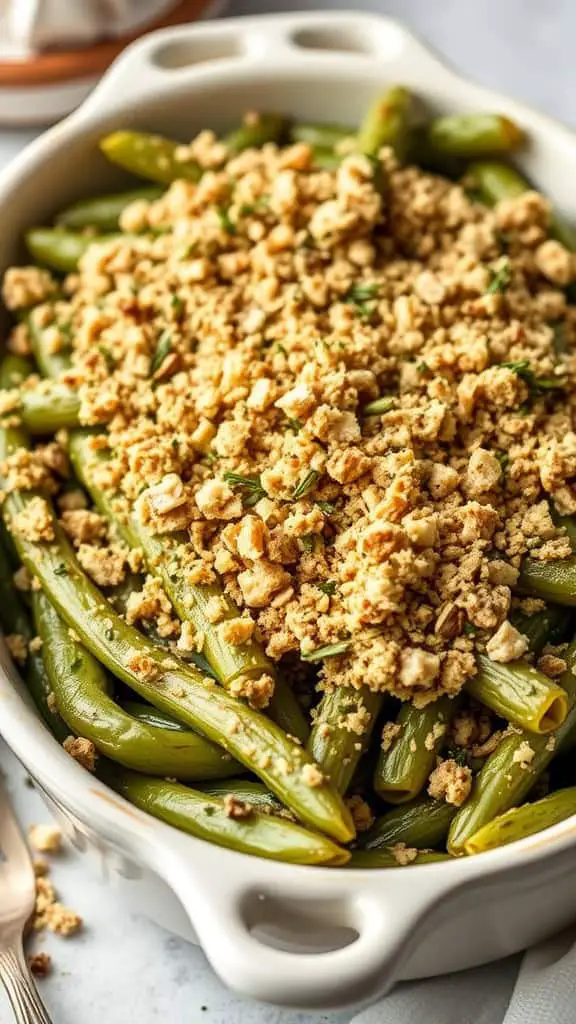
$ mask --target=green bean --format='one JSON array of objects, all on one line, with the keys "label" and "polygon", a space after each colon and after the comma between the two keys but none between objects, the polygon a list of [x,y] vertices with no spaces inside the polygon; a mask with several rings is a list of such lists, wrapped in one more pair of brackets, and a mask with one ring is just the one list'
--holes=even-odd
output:
[{"label": "green bean", "polygon": [[481,853],[522,839],[555,825],[576,813],[576,787],[570,787],[550,794],[537,801],[513,808],[497,817],[477,831],[465,842],[465,853],[470,854]]},{"label": "green bean", "polygon": [[53,351],[51,347],[44,343],[42,330],[36,325],[35,310],[32,310],[26,318],[34,359],[41,374],[46,377],[57,379],[71,367],[71,351],[69,346],[64,346],[57,351]]},{"label": "green bean", "polygon": [[223,140],[231,153],[237,153],[250,148],[261,148],[264,144],[272,142],[280,143],[287,132],[288,121],[284,116],[275,114],[250,114],[239,127],[226,135]]},{"label": "green bean", "polygon": [[324,695],[316,712],[313,728],[307,745],[311,755],[339,792],[346,793],[361,755],[367,748],[375,722],[383,702],[382,694],[372,692],[366,688],[359,690],[353,687],[336,687],[334,691]]},{"label": "green bean", "polygon": [[384,146],[391,146],[400,159],[404,156],[408,143],[412,116],[413,100],[409,91],[401,86],[394,86],[374,100],[361,123],[356,140],[357,150],[371,156],[377,156]]},{"label": "green bean", "polygon": [[565,718],[568,710],[567,696],[563,688],[528,663],[520,661],[500,664],[483,655],[477,655],[478,672],[466,684],[466,691],[497,714],[516,725],[535,733],[549,733],[558,727]]},{"label": "green bean", "polygon": [[280,817],[254,811],[246,817],[237,818],[228,816],[224,802],[211,795],[181,785],[128,771],[120,771],[115,769],[104,778],[115,790],[140,809],[181,830],[204,840],[248,854],[298,864],[342,865],[348,861],[349,853],[326,837],[309,831],[297,824]]},{"label": "green bean", "polygon": [[525,558],[522,563],[517,586],[520,591],[552,602],[571,607],[576,607],[576,555],[565,559],[547,562],[542,562],[532,558]]},{"label": "green bean", "polygon": [[250,804],[255,810],[279,813],[286,813],[277,799],[260,783],[242,779],[230,779],[225,781],[204,783],[196,788],[202,792],[222,800],[227,796],[232,796],[241,801]]},{"label": "green bean", "polygon": [[76,231],[86,228],[92,228],[99,232],[114,232],[119,230],[119,220],[124,209],[133,202],[143,201],[152,202],[161,197],[163,193],[161,188],[147,187],[115,194],[109,194],[81,200],[61,211],[56,218],[56,226]]},{"label": "green bean", "polygon": [[[204,635],[203,653],[220,682],[228,688],[240,675],[256,676],[263,673],[274,674],[273,666],[259,645],[254,640],[237,647],[224,641],[207,616],[207,603],[215,596],[223,598],[226,606],[225,618],[230,619],[240,614],[233,602],[225,596],[219,584],[192,585],[179,570],[179,553],[184,554],[186,539],[179,536],[171,539],[154,534],[135,512],[131,515],[125,513],[120,499],[101,489],[95,480],[94,469],[105,454],[94,452],[90,433],[78,432],[71,435],[69,450],[77,474],[88,490],[101,513],[114,522],[128,545],[142,548],[151,571],[159,577],[177,613],[181,618],[192,622],[197,630]],[[292,691],[282,680],[277,680],[270,707],[271,715],[286,732],[305,742],[308,735],[307,723]]]},{"label": "green bean", "polygon": [[181,721],[145,702],[134,700],[121,700],[120,705],[126,713],[136,720],[152,727],[181,732],[189,732],[187,728]]},{"label": "green bean", "polygon": [[80,400],[76,391],[67,385],[56,381],[43,381],[35,388],[23,387],[20,391],[20,405],[15,412],[28,432],[33,435],[41,435],[53,433],[60,429],[78,426],[80,407]]},{"label": "green bean", "polygon": [[506,153],[516,150],[523,144],[525,137],[524,133],[515,122],[502,115],[486,113],[487,114],[450,115],[438,117],[431,121],[426,132],[426,143],[434,153],[471,159],[492,154]]},{"label": "green bean", "polygon": [[68,273],[77,269],[79,261],[91,245],[105,243],[120,236],[114,234],[102,235],[95,237],[87,234],[77,233],[59,228],[36,227],[28,230],[25,235],[26,246],[36,262],[60,272]]},{"label": "green bean", "polygon": [[167,775],[184,781],[226,777],[238,771],[240,767],[218,747],[190,731],[181,731],[158,724],[146,724],[120,707],[112,698],[109,679],[98,660],[70,634],[69,628],[42,592],[36,595],[34,612],[36,627],[43,642],[42,653],[59,713],[74,734],[91,740],[100,753],[126,767],[153,775]]},{"label": "green bean", "polygon": [[427,850],[419,850],[415,856],[403,863],[400,850],[397,856],[391,848],[368,850],[354,850],[346,866],[350,868],[373,869],[396,868],[402,866],[415,866],[419,864],[434,863],[451,859],[448,854]]},{"label": "green bean", "polygon": [[22,383],[28,377],[35,371],[32,362],[27,358],[10,353],[6,353],[2,358],[0,362],[0,389],[10,389],[19,387]]},{"label": "green bean", "polygon": [[400,842],[405,843],[408,847],[431,848],[444,844],[450,824],[456,813],[456,807],[442,800],[434,800],[426,798],[420,798],[407,804],[392,808],[376,820],[370,830],[361,836],[361,847],[367,849],[379,849]]},{"label": "green bean", "polygon": [[304,750],[271,721],[233,697],[190,666],[169,657],[116,614],[113,608],[83,572],[52,511],[48,519],[55,538],[50,544],[32,541],[18,525],[18,515],[39,499],[32,493],[13,492],[7,496],[2,506],[2,513],[23,562],[38,578],[46,594],[86,647],[115,675],[156,707],[173,715],[221,746],[257,775],[301,820],[341,841],[348,841],[354,834],[350,813],[335,790],[326,781],[315,786],[317,770]]},{"label": "green bean", "polygon": [[[205,585],[194,585],[187,582],[178,566],[179,551],[184,552],[185,537],[161,538],[145,527],[136,513],[129,517],[119,496],[110,495],[98,486],[92,471],[106,455],[92,451],[90,434],[84,431],[73,435],[70,440],[70,452],[77,474],[91,494],[96,505],[105,517],[114,522],[120,534],[130,547],[143,547],[151,569],[159,576],[178,614],[183,619],[191,621],[204,637],[204,653],[212,670],[224,685],[230,686],[239,675],[259,675],[263,672],[274,676],[274,667],[255,640],[237,647],[226,643],[205,614],[207,603],[214,597],[220,598],[226,607],[225,618],[235,618],[239,613],[237,607],[224,593],[219,584]],[[277,678],[270,704],[270,714],[286,733],[305,743],[309,733],[308,724],[293,692],[282,678]],[[40,363],[48,374],[61,373],[61,363],[54,361],[45,344],[44,334],[30,316],[29,323],[35,351]]]},{"label": "green bean", "polygon": [[548,605],[543,611],[528,615],[516,609],[510,616],[510,620],[517,630],[528,638],[531,652],[538,656],[546,644],[558,644],[564,641],[569,634],[573,623],[573,614],[565,608],[552,605]]},{"label": "green bean", "polygon": [[166,185],[180,179],[197,182],[202,175],[202,169],[195,161],[188,158],[181,159],[179,154],[186,151],[180,143],[155,134],[126,130],[118,130],[100,139],[100,148],[108,160],[137,176]]},{"label": "green bean", "polygon": [[355,138],[355,130],[347,126],[336,124],[296,123],[291,127],[291,136],[293,141],[306,143],[314,149],[331,150],[345,139]]},{"label": "green bean", "polygon": [[[28,647],[26,662],[22,674],[28,690],[43,719],[57,739],[64,740],[69,732],[65,724],[54,708],[50,698],[51,684],[45,669],[41,652],[32,650]],[[18,635],[23,637],[28,645],[33,638],[33,632],[28,614],[12,582],[12,573],[4,549],[0,546],[0,620],[5,635]]]},{"label": "green bean", "polygon": [[374,787],[377,793],[390,803],[397,804],[409,802],[420,793],[436,763],[436,755],[445,742],[445,735],[458,703],[446,697],[442,697],[419,710],[409,703],[402,704],[397,719],[400,730],[388,750],[381,749],[374,777]]},{"label": "green bean", "polygon": [[[471,164],[467,170],[467,178],[479,193],[482,201],[491,206],[504,199],[515,198],[531,188],[529,182],[514,168],[498,162],[478,161]],[[576,230],[560,216],[552,211],[549,226],[550,235],[571,251],[576,251]]]},{"label": "green bean", "polygon": [[448,850],[454,854],[464,853],[467,840],[494,818],[520,803],[527,797],[535,782],[543,773],[552,759],[570,740],[576,731],[576,644],[572,642],[565,655],[568,667],[561,677],[560,682],[567,694],[569,709],[566,718],[554,733],[546,735],[537,735],[524,731],[507,736],[486,760],[483,767],[474,780],[471,793],[453,820],[448,837]]}]

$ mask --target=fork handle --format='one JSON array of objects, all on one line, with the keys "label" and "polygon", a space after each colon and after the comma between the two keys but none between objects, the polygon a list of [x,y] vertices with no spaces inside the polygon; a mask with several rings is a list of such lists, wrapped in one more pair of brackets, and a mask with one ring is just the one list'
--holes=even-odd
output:
[{"label": "fork handle", "polygon": [[42,1002],[27,967],[22,948],[21,943],[16,944],[0,949],[0,980],[4,986],[17,1024],[53,1024]]}]

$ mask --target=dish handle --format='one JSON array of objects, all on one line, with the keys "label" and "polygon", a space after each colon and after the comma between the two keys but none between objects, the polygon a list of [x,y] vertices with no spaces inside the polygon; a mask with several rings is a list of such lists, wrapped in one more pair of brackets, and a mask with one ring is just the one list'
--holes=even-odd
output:
[{"label": "dish handle", "polygon": [[128,46],[114,62],[95,89],[73,116],[85,117],[93,114],[110,113],[117,107],[125,108],[132,101],[140,102],[161,96],[164,91],[199,80],[225,82],[236,69],[262,67],[276,68],[282,64],[294,67],[312,66],[320,73],[331,65],[342,70],[372,61],[382,74],[382,80],[402,80],[407,64],[412,65],[414,78],[433,72],[437,80],[445,79],[453,84],[453,75],[442,61],[399,22],[382,15],[351,11],[314,11],[244,17],[199,24],[182,25],[152,32]]},{"label": "dish handle", "polygon": [[424,918],[454,885],[436,865],[423,865],[411,870],[345,871],[338,869],[311,869],[280,864],[268,865],[258,858],[235,855],[232,865],[229,851],[211,847],[208,853],[196,851],[192,860],[190,847],[180,836],[163,858],[163,873],[186,910],[206,956],[224,983],[241,995],[277,1005],[310,1010],[327,1010],[375,1000],[393,987],[410,952],[422,940]]}]

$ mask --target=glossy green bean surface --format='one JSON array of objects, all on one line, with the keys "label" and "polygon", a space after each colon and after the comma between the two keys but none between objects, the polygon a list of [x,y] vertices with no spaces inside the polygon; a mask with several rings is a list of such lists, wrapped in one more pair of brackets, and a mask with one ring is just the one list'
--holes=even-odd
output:
[{"label": "glossy green bean surface", "polygon": [[400,728],[398,735],[393,739],[389,748],[381,750],[374,778],[374,787],[377,793],[388,802],[398,804],[410,801],[421,792],[436,762],[437,754],[446,740],[446,731],[456,709],[456,703],[445,696],[419,710],[409,703],[402,705],[397,718],[397,724]]},{"label": "glossy green bean surface", "polygon": [[479,853],[505,845],[538,833],[576,814],[576,787],[556,791],[533,803],[527,803],[511,809],[489,822],[470,837],[465,844],[465,852],[469,854]]},{"label": "glossy green bean surface", "polygon": [[190,666],[179,665],[176,659],[167,665],[166,655],[121,619],[82,571],[69,545],[54,518],[53,523],[55,543],[48,545],[29,540],[18,529],[18,515],[37,499],[31,492],[9,494],[2,507],[3,517],[13,537],[23,563],[38,577],[46,594],[88,649],[114,674],[152,704],[188,723],[257,774],[301,820],[344,842],[353,837],[354,831],[349,812],[334,789],[325,783],[315,788],[308,783],[306,766],[313,764],[303,750],[274,724],[221,689]]}]

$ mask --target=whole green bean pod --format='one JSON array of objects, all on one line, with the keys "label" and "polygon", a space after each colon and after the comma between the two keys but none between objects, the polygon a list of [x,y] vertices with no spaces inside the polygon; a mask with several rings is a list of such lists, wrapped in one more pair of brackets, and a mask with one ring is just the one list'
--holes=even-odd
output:
[{"label": "whole green bean pod", "polygon": [[448,845],[449,852],[453,854],[464,854],[466,842],[487,823],[523,801],[551,761],[576,732],[576,643],[572,642],[564,657],[568,666],[567,671],[562,674],[560,681],[567,694],[569,708],[567,716],[555,732],[547,735],[538,735],[524,731],[507,736],[487,759],[473,782],[471,793],[454,818],[449,832]]},{"label": "whole green bean pod", "polygon": [[[531,188],[530,183],[514,168],[502,163],[490,161],[474,161],[467,169],[467,178],[478,192],[483,202],[490,206],[494,205],[504,199],[515,198]],[[576,230],[559,215],[553,211],[549,223],[550,235],[571,251],[576,251]]]},{"label": "whole green bean pod", "polygon": [[0,364],[0,389],[10,389],[19,387],[22,383],[28,377],[35,371],[32,362],[28,358],[7,352],[2,358]]},{"label": "whole green bean pod", "polygon": [[433,153],[471,159],[477,157],[510,152],[516,150],[523,144],[525,137],[524,133],[517,124],[507,117],[498,114],[484,113],[440,116],[431,121],[426,132],[426,143]]},{"label": "whole green bean pod", "polygon": [[343,865],[349,860],[349,852],[322,835],[308,830],[297,824],[278,816],[253,811],[245,817],[229,817],[224,802],[216,797],[172,782],[163,781],[133,772],[114,769],[105,774],[104,780],[136,807],[173,826],[198,838],[248,854],[295,864]]},{"label": "whole green bean pod", "polygon": [[283,139],[287,132],[288,124],[287,119],[282,115],[266,113],[258,114],[250,113],[240,126],[224,136],[223,141],[231,153],[238,153],[250,148],[260,148],[267,143],[272,142],[280,143]]},{"label": "whole green bean pod", "polygon": [[20,392],[20,403],[15,413],[20,419],[27,432],[33,435],[51,434],[62,428],[68,429],[79,426],[80,400],[77,392],[71,387],[58,381],[43,381],[36,387],[21,387]]},{"label": "whole green bean pod", "polygon": [[225,749],[259,777],[301,820],[345,843],[355,835],[350,813],[339,795],[321,776],[306,752],[274,723],[238,700],[194,669],[169,657],[135,629],[126,624],[83,572],[48,503],[41,507],[46,529],[55,539],[48,544],[31,539],[20,515],[41,499],[32,492],[14,492],[7,495],[2,507],[2,513],[23,562],[38,578],[46,594],[86,647],[114,674],[142,697],[160,709],[174,715]]},{"label": "whole green bean pod", "polygon": [[186,153],[185,148],[180,143],[156,134],[127,130],[118,130],[100,139],[100,148],[110,162],[119,166],[135,175],[167,186],[179,179],[197,182],[202,175],[202,168],[194,161],[185,156],[181,159],[181,154]]},{"label": "whole green bean pod", "polygon": [[398,715],[396,724],[401,728],[389,748],[381,750],[374,776],[374,787],[377,793],[388,802],[394,804],[407,803],[420,793],[436,763],[436,756],[445,742],[447,729],[457,708],[457,702],[446,697],[442,697],[420,709],[409,703],[403,704]]},{"label": "whole green bean pod", "polygon": [[[28,690],[43,719],[58,740],[63,741],[70,731],[55,709],[51,699],[52,688],[40,651],[30,649],[29,645],[34,636],[29,616],[12,582],[12,572],[3,548],[0,546],[0,622],[5,635],[15,635],[23,637],[28,645],[27,658],[22,674]],[[36,595],[32,594],[33,602]]]},{"label": "whole green bean pod", "polygon": [[478,672],[466,684],[466,691],[477,700],[508,721],[536,733],[549,733],[558,727],[565,718],[568,710],[568,699],[564,689],[527,662],[519,661],[502,664],[494,662],[484,655],[477,655]]},{"label": "whole green bean pod", "polygon": [[542,562],[532,558],[525,558],[522,563],[517,586],[520,591],[543,599],[552,602],[571,607],[576,607],[576,555],[565,559],[547,562]]},{"label": "whole green bean pod", "polygon": [[71,635],[69,628],[44,594],[40,592],[35,595],[34,610],[35,625],[43,642],[42,652],[58,711],[74,734],[91,740],[100,753],[126,767],[152,775],[169,776],[185,781],[226,777],[238,771],[240,767],[222,749],[190,731],[181,731],[158,724],[152,725],[132,716],[112,699],[110,682],[103,668],[96,658]]},{"label": "whole green bean pod", "polygon": [[354,138],[355,129],[338,124],[329,124],[305,123],[299,122],[292,125],[290,134],[293,141],[306,143],[314,149],[331,150],[344,140]]},{"label": "whole green bean pod", "polygon": [[426,798],[420,798],[407,804],[392,808],[375,821],[370,830],[361,836],[360,844],[363,849],[380,849],[403,841],[408,847],[425,848],[433,848],[444,844],[450,825],[456,813],[456,807],[442,800],[434,800]]},{"label": "whole green bean pod", "polygon": [[223,800],[227,796],[231,796],[243,802],[251,805],[254,809],[270,813],[287,813],[279,802],[261,783],[243,779],[230,779],[224,781],[204,783],[196,787],[199,791]]},{"label": "whole green bean pod", "polygon": [[434,863],[450,859],[449,854],[428,850],[419,850],[412,858],[409,852],[404,863],[401,851],[396,854],[392,848],[381,848],[383,849],[359,850],[354,850],[346,866],[350,868],[373,869],[393,868],[415,866],[419,864]]},{"label": "whole green bean pod", "polygon": [[[151,572],[159,577],[178,615],[184,620],[191,621],[204,636],[203,653],[218,679],[228,688],[240,675],[255,676],[264,673],[274,675],[274,668],[259,644],[254,641],[238,646],[228,644],[210,621],[207,614],[207,603],[216,596],[224,600],[226,608],[225,619],[231,619],[239,614],[237,607],[224,593],[219,584],[199,585],[191,584],[180,570],[179,561],[185,551],[186,538],[180,537],[170,539],[153,533],[136,512],[129,514],[123,509],[122,500],[99,487],[94,471],[99,461],[106,456],[94,450],[89,432],[76,432],[70,437],[69,450],[76,473],[88,490],[101,513],[114,522],[128,545],[142,548]],[[270,714],[287,733],[305,742],[308,735],[308,726],[294,695],[286,683],[278,678],[270,706]]]},{"label": "whole green bean pod", "polygon": [[383,703],[383,696],[366,688],[359,690],[353,687],[338,687],[333,691],[324,695],[315,714],[314,723],[308,744],[308,750],[339,792],[346,793],[362,753],[367,749],[375,722]]},{"label": "whole green bean pod", "polygon": [[83,199],[66,208],[57,215],[56,220],[57,226],[74,231],[79,231],[86,228],[91,228],[101,233],[112,232],[119,230],[119,220],[124,209],[133,202],[152,202],[160,198],[163,193],[162,188],[150,187],[145,187],[139,189]]},{"label": "whole green bean pod", "polygon": [[68,273],[77,269],[79,261],[91,245],[104,243],[120,236],[115,234],[101,235],[97,237],[59,228],[34,227],[28,230],[25,235],[25,243],[31,255],[36,262],[62,273]]},{"label": "whole green bean pod", "polygon": [[464,849],[467,854],[476,854],[508,844],[542,831],[576,814],[576,787],[570,787],[552,793],[537,801],[512,808],[482,827],[466,841]]},{"label": "whole green bean pod", "polygon": [[361,122],[356,141],[358,150],[370,156],[376,156],[384,146],[391,146],[400,160],[404,156],[408,144],[412,117],[413,99],[409,91],[401,86],[394,86],[374,100]]}]

